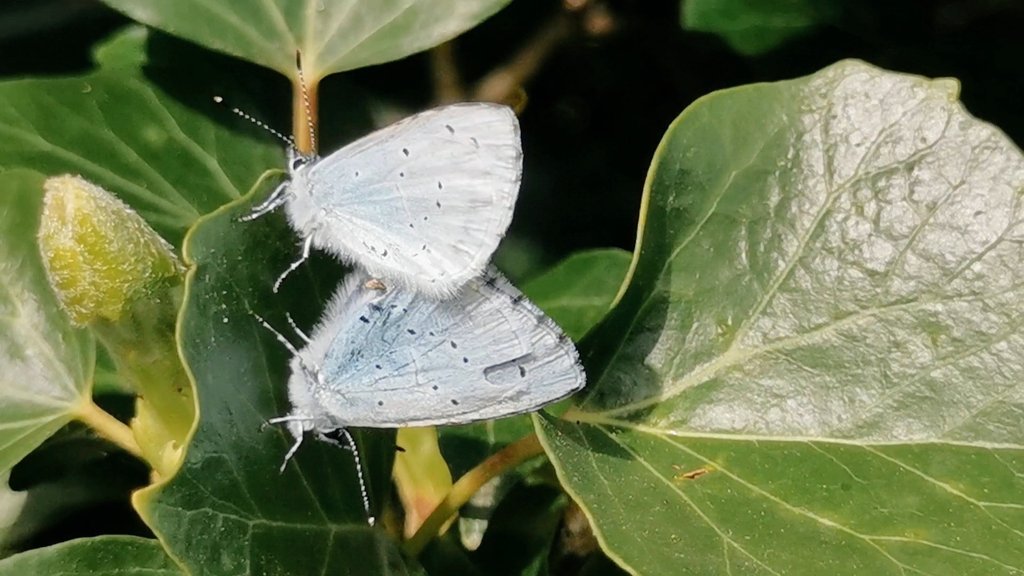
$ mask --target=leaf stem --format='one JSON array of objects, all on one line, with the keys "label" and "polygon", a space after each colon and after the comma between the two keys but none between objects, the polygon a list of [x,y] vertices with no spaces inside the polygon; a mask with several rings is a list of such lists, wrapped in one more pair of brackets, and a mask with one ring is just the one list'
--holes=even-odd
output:
[{"label": "leaf stem", "polygon": [[428,542],[437,536],[442,526],[489,480],[533,457],[543,453],[543,449],[536,434],[530,434],[495,453],[468,472],[455,482],[446,497],[434,510],[410,539],[404,545],[405,551],[414,556],[418,555],[426,546]]},{"label": "leaf stem", "polygon": [[94,430],[96,434],[120,447],[140,459],[145,460],[130,428],[102,409],[90,399],[81,405],[79,409],[73,413],[74,417]]},{"label": "leaf stem", "polygon": [[316,135],[318,124],[318,95],[319,79],[315,77],[306,77],[304,70],[302,75],[296,78],[293,84],[293,124],[292,128],[296,148],[304,154],[313,154],[317,152]]},{"label": "leaf stem", "polygon": [[515,100],[515,94],[528,79],[534,76],[554,50],[571,37],[576,28],[571,17],[563,12],[559,12],[545,24],[505,64],[491,71],[477,83],[472,92],[472,99],[478,101],[508,103]]}]

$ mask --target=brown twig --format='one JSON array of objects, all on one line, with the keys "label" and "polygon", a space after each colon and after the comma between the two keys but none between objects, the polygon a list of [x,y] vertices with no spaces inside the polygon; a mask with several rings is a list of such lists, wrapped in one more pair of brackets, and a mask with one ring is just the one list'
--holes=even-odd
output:
[{"label": "brown twig", "polygon": [[448,41],[436,47],[430,51],[431,68],[435,103],[442,104],[456,102],[465,100],[465,91],[455,58],[452,41]]},{"label": "brown twig", "polygon": [[574,18],[565,12],[560,12],[553,17],[505,64],[493,70],[478,82],[472,91],[472,99],[478,101],[487,101],[505,103],[513,102],[522,85],[538,71],[544,62],[556,48],[573,35],[576,29]]}]

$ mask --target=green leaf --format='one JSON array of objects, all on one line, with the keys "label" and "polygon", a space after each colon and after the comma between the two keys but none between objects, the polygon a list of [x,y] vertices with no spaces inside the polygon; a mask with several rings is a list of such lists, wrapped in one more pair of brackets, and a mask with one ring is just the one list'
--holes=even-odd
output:
[{"label": "green leaf", "polygon": [[0,576],[21,576],[29,574],[71,576],[96,576],[100,575],[137,576],[181,576],[185,574],[174,563],[156,540],[129,536],[102,536],[73,540],[47,547],[24,552],[0,561]]},{"label": "green leaf", "polygon": [[273,0],[258,3],[238,0],[177,0],[173,2],[158,0],[103,0],[106,4],[145,24],[187,39],[211,49],[236,56],[275,70],[290,78],[296,75],[295,51],[301,51],[303,70],[308,80],[316,80],[333,73],[395,60],[437,45],[473,27],[502,8],[510,0],[339,0],[326,2],[322,0]]},{"label": "green leaf", "polygon": [[750,56],[766,53],[792,39],[807,33],[820,26],[838,21],[841,17],[842,7],[839,0],[719,0],[685,0],[680,3],[683,29],[716,34],[739,53]]},{"label": "green leaf", "polygon": [[[199,216],[241,196],[264,170],[282,164],[281,147],[260,135],[244,136],[212,121],[209,116],[224,116],[230,113],[210,102],[205,114],[180,102],[147,80],[140,69],[129,64],[142,62],[145,36],[131,28],[97,51],[109,66],[86,75],[67,78],[29,79],[0,82],[0,168],[24,167],[47,175],[78,174],[115,194],[134,209],[166,239],[175,245]],[[128,53],[140,54],[134,61]]]},{"label": "green leaf", "polygon": [[0,557],[7,554],[12,542],[17,539],[15,524],[26,505],[28,494],[23,491],[12,490],[9,485],[10,470],[0,473]]},{"label": "green leaf", "polygon": [[3,272],[0,282],[0,391],[4,400],[0,404],[0,472],[9,469],[72,418],[73,413],[89,399],[95,351],[93,340],[88,332],[72,328],[49,287],[36,245],[36,235],[42,196],[42,176],[28,171],[0,171],[0,187],[5,201],[0,213],[0,268]]},{"label": "green leaf", "polygon": [[1024,569],[1024,449],[1020,416],[1024,394],[1024,264],[1021,193],[1024,188],[1024,157],[1000,131],[971,117],[957,100],[957,83],[891,73],[851,60],[799,80],[734,88],[705,97],[686,110],[668,130],[651,167],[635,269],[621,301],[584,343],[590,382],[586,399],[560,421],[544,418],[539,427],[560,478],[591,519],[604,550],[630,572],[648,574],[1015,574]]},{"label": "green leaf", "polygon": [[554,320],[558,323],[571,338],[578,340],[605,315],[613,303],[629,267],[631,259],[630,253],[620,249],[598,249],[575,253],[544,273],[524,284],[523,291]]},{"label": "green leaf", "polygon": [[[368,528],[351,453],[309,437],[282,473],[278,471],[293,440],[281,426],[265,427],[267,420],[290,412],[286,389],[289,353],[253,316],[255,312],[289,335],[284,310],[294,313],[300,323],[318,316],[337,279],[335,260],[318,260],[311,268],[322,273],[320,284],[311,282],[307,267],[290,276],[280,295],[271,294],[273,279],[293,260],[294,236],[278,214],[247,223],[236,220],[250,209],[233,205],[202,219],[186,238],[185,259],[191,265],[179,328],[181,353],[195,380],[200,418],[181,470],[169,481],[136,494],[135,506],[174,556],[193,573],[242,574],[284,573],[303,574],[335,573],[398,574],[417,573],[416,567],[406,567],[394,543],[381,528]],[[393,431],[356,432],[371,503],[378,516],[386,501],[395,448]]]}]

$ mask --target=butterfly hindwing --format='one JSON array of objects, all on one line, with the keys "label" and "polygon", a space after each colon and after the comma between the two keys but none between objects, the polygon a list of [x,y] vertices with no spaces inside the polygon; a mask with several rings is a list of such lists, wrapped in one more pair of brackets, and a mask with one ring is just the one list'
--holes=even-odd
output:
[{"label": "butterfly hindwing", "polygon": [[[354,275],[336,294],[322,324],[314,330],[309,346],[300,352],[307,364],[318,366],[323,381],[313,393],[320,410],[337,426],[393,427],[465,423],[531,411],[579,390],[584,384],[584,375],[573,344],[551,320],[492,268],[483,276],[470,281],[452,299],[439,301],[396,286],[385,292],[366,287],[366,275]],[[302,373],[294,373],[289,386],[309,386]]]}]

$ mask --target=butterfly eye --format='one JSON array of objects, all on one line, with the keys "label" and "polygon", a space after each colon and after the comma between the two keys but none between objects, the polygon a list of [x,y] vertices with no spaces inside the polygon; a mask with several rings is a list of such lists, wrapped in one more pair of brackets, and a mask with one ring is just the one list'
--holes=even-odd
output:
[{"label": "butterfly eye", "polygon": [[310,162],[310,158],[305,156],[297,155],[290,160],[289,171],[294,172],[305,166]]}]

